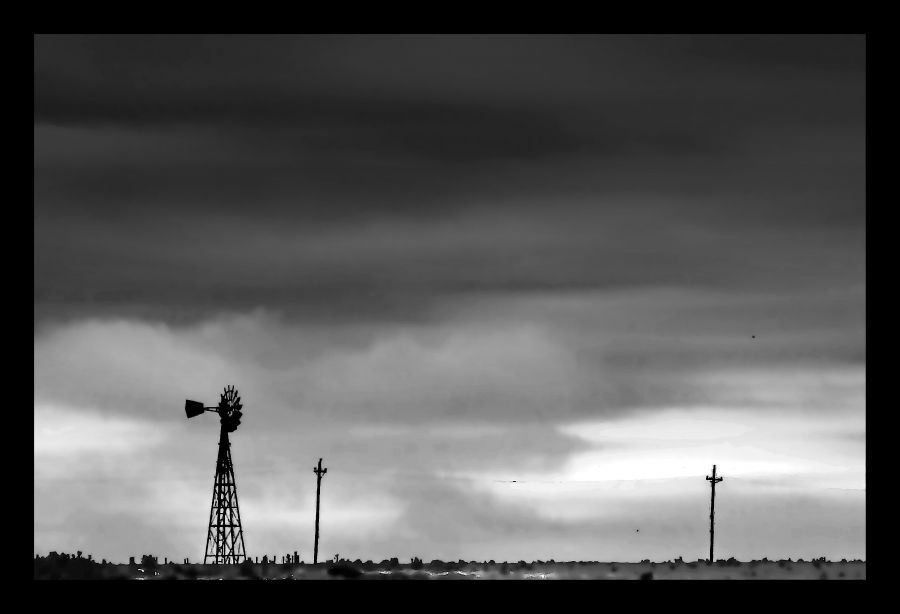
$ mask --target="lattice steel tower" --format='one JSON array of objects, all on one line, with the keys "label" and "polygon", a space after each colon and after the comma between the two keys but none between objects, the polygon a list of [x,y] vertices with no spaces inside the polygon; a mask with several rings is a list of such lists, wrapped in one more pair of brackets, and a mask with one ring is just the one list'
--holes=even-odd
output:
[{"label": "lattice steel tower", "polygon": [[239,425],[242,416],[240,398],[233,386],[225,387],[217,407],[204,407],[202,403],[188,400],[185,406],[186,415],[190,418],[206,411],[219,413],[221,426],[217,460],[204,563],[225,564],[237,564],[243,562],[246,556],[238,503],[238,499],[230,447],[229,433],[234,432]]}]

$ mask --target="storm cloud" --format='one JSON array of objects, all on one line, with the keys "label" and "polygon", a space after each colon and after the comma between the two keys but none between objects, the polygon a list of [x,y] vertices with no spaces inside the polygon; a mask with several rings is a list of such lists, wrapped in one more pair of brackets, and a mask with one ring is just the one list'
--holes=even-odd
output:
[{"label": "storm cloud", "polygon": [[278,307],[290,313],[357,311],[360,301],[395,317],[415,317],[439,300],[461,293],[499,290],[675,284],[835,283],[816,272],[825,265],[845,283],[862,275],[864,167],[864,45],[855,37],[682,38],[564,37],[173,37],[35,37],[35,319],[88,309],[148,309],[165,320],[196,309]]}]

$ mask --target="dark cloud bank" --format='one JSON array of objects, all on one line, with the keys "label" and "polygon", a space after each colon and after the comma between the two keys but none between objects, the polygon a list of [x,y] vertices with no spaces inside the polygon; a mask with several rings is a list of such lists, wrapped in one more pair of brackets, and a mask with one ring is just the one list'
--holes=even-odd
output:
[{"label": "dark cloud bank", "polygon": [[301,317],[416,319],[442,301],[462,294],[655,286],[770,288],[857,283],[864,269],[864,39],[860,37],[77,37],[35,37],[35,324],[76,314],[136,314],[168,321],[200,318],[211,311],[268,307]]}]

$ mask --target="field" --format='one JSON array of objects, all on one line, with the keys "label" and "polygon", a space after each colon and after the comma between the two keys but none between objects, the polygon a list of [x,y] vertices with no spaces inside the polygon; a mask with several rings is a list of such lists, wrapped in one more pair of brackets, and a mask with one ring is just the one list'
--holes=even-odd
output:
[{"label": "field", "polygon": [[154,565],[102,564],[82,558],[60,559],[35,558],[35,579],[115,579],[160,580],[184,579],[205,580],[231,579],[298,580],[356,579],[365,580],[536,580],[573,579],[598,580],[797,580],[802,579],[857,580],[866,578],[866,563],[862,561],[839,562],[821,561],[762,561],[740,562],[731,559],[708,565],[702,561],[693,562],[675,561],[655,563],[547,562],[524,563],[442,562],[399,564],[395,560],[378,563],[341,561],[337,563],[302,564],[256,564],[232,565],[170,564]]}]

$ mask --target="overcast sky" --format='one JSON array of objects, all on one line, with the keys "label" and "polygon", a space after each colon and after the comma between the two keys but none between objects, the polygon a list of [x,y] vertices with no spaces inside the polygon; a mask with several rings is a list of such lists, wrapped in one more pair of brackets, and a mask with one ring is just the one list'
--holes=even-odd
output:
[{"label": "overcast sky", "polygon": [[211,415],[185,420],[184,398],[215,404],[224,385],[235,384],[245,405],[244,421],[231,440],[247,550],[250,556],[297,551],[312,559],[316,460],[324,457],[320,553],[354,558],[658,560],[707,556],[710,470],[714,462],[726,480],[717,487],[716,557],[865,557],[865,37],[467,36],[34,37],[34,49],[34,551],[83,551],[119,561],[145,553],[198,560],[204,552],[219,425]]}]

